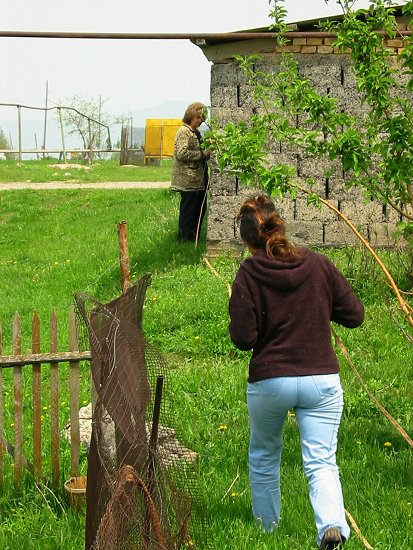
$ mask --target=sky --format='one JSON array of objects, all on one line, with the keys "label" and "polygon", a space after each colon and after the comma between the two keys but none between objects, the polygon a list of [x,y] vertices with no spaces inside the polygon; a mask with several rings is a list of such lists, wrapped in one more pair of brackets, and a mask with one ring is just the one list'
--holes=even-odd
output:
[{"label": "sky", "polygon": [[[67,103],[66,99],[78,95],[88,99],[103,97],[105,110],[116,116],[132,114],[169,101],[202,101],[209,105],[210,65],[199,48],[187,40],[89,40],[8,38],[0,37],[1,58],[0,103],[16,103],[38,106],[45,105],[46,81],[49,89],[49,106]],[[170,33],[226,32],[267,26],[270,22],[268,0],[103,0],[73,0],[66,2],[59,0],[0,0],[0,30],[31,31]],[[289,21],[312,19],[338,13],[340,9],[335,0],[285,0]],[[16,109],[0,107],[0,121],[16,119]],[[38,112],[24,111],[22,119],[41,118]],[[356,4],[360,7],[368,6],[368,1],[361,0]]]}]

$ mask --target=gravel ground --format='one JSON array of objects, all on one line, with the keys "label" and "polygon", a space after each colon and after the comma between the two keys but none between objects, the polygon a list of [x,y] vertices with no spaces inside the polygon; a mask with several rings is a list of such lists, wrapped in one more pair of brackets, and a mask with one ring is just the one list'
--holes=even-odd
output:
[{"label": "gravel ground", "polygon": [[54,189],[145,189],[168,188],[170,187],[170,182],[98,182],[94,183],[60,182],[50,182],[42,183],[24,182],[2,183],[0,181],[0,191],[8,190],[21,189],[56,190]]}]

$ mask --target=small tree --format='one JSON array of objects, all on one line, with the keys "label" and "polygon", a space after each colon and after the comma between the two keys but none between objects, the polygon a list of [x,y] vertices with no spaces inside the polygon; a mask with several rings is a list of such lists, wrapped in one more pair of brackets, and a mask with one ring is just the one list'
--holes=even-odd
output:
[{"label": "small tree", "polygon": [[[2,128],[0,128],[0,149],[4,150],[11,149],[11,146]],[[4,154],[7,159],[14,159],[14,154],[12,153],[6,153],[8,152],[4,153]]]},{"label": "small tree", "polygon": [[[100,148],[104,142],[108,149],[112,147],[108,130],[109,125],[121,123],[124,119],[123,117],[114,117],[102,110],[107,100],[96,100],[92,98],[88,100],[76,95],[71,98],[67,98],[65,103],[60,110],[63,123],[66,127],[69,135],[78,135],[82,141],[83,148],[88,150],[92,147],[93,149]],[[89,159],[89,153],[84,153],[85,160]]]},{"label": "small tree", "polygon": [[[318,93],[310,81],[300,76],[297,62],[291,53],[283,53],[278,73],[269,73],[254,69],[259,56],[236,57],[251,84],[254,101],[260,106],[259,113],[253,115],[249,123],[231,123],[222,129],[213,124],[207,145],[215,150],[220,168],[229,170],[245,183],[263,188],[271,195],[281,197],[288,192],[294,199],[299,189],[306,194],[309,202],[319,205],[323,203],[334,210],[352,229],[373,255],[388,279],[409,322],[413,326],[413,310],[402,295],[386,267],[369,244],[349,220],[330,203],[312,191],[314,182],[311,178],[297,179],[294,168],[286,164],[272,164],[270,160],[271,143],[281,143],[299,146],[302,152],[325,161],[340,163],[345,174],[347,187],[360,187],[368,200],[375,199],[389,205],[405,218],[399,227],[413,247],[413,113],[410,93],[413,89],[413,41],[411,37],[404,37],[404,51],[394,60],[383,43],[383,30],[390,38],[397,35],[397,23],[389,0],[372,0],[368,10],[352,11],[353,1],[338,0],[344,15],[343,19],[322,24],[322,28],[337,35],[334,46],[351,55],[361,103],[365,105],[365,118],[362,120],[340,110],[338,98]],[[271,12],[274,22],[272,29],[278,33],[277,39],[280,44],[287,44],[288,37],[283,0],[270,0]],[[413,2],[408,2],[404,8],[404,13],[413,13]],[[294,123],[298,114],[302,122],[298,128]],[[405,76],[404,81],[398,77],[401,73]]]}]

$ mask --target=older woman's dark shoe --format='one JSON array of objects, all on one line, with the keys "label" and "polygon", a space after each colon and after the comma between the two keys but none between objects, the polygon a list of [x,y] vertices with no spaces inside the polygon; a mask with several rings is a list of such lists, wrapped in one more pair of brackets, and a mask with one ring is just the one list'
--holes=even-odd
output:
[{"label": "older woman's dark shoe", "polygon": [[320,546],[320,550],[339,550],[343,548],[343,542],[341,534],[338,528],[333,527],[326,530],[322,538]]}]

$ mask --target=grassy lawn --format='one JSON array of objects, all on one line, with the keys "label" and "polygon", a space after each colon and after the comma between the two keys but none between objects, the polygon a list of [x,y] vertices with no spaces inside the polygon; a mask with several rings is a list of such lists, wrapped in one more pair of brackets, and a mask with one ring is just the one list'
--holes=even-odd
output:
[{"label": "grassy lawn", "polygon": [[[214,261],[214,266],[223,279],[218,279],[207,269],[202,259],[205,235],[198,249],[175,242],[179,197],[167,190],[93,191],[0,191],[0,318],[3,328],[3,353],[10,353],[12,317],[17,309],[21,314],[23,330],[23,350],[29,350],[31,315],[36,308],[42,321],[42,346],[47,352],[48,320],[54,307],[61,318],[62,350],[67,339],[65,319],[75,291],[87,291],[102,301],[110,300],[120,292],[116,221],[128,220],[129,250],[134,279],[148,271],[153,272],[153,280],[147,294],[144,323],[147,336],[165,356],[169,365],[175,420],[183,443],[199,453],[198,477],[210,518],[208,535],[212,548],[230,550],[286,549],[315,549],[315,530],[301,463],[297,425],[293,416],[288,419],[285,432],[282,471],[282,520],[279,530],[272,536],[260,535],[252,525],[247,470],[248,424],[245,396],[248,355],[233,348],[228,335],[227,290],[225,282],[232,282],[239,261],[227,256]],[[411,449],[370,401],[346,364],[342,360],[342,375],[346,406],[339,439],[339,461],[347,510],[354,516],[364,535],[376,550],[412,550],[413,461]],[[409,433],[413,432],[412,402],[413,398],[412,351],[389,316],[376,282],[377,275],[369,262],[361,255],[342,250],[328,252],[352,282],[366,305],[366,323],[355,331],[338,330],[354,361],[370,388]],[[10,459],[6,463],[6,489],[1,499],[0,548],[80,549],[84,544],[84,517],[71,512],[63,501],[63,490],[55,496],[32,488],[32,481],[27,477],[22,495],[13,495]],[[4,372],[4,412],[6,437],[12,438],[13,391],[11,385],[11,373]],[[25,378],[28,439],[30,435],[30,371]],[[82,369],[82,402],[88,400],[89,378],[87,363]],[[361,550],[364,546],[354,533],[346,546],[349,550]],[[68,417],[68,404],[62,391],[61,422],[63,426]],[[68,473],[69,449],[64,446],[64,472]],[[223,498],[238,472],[239,476],[228,495]],[[63,389],[68,375],[61,369]],[[399,258],[393,258],[396,270],[401,268]],[[45,449],[45,473],[48,467],[48,457]],[[45,409],[45,438],[48,417]],[[85,454],[81,462],[86,469]]]},{"label": "grassy lawn", "polygon": [[[21,163],[14,160],[8,160],[0,161],[0,191],[1,183],[16,182],[24,182],[43,183],[53,181],[70,182],[79,183],[135,181],[145,182],[150,181],[170,181],[171,175],[171,160],[163,160],[161,166],[120,166],[118,160],[96,161],[93,165],[84,164],[81,168],[72,168],[58,169],[54,165],[58,164],[58,159],[41,159],[39,160],[26,160]],[[69,164],[77,164],[81,161],[70,161]]]}]

